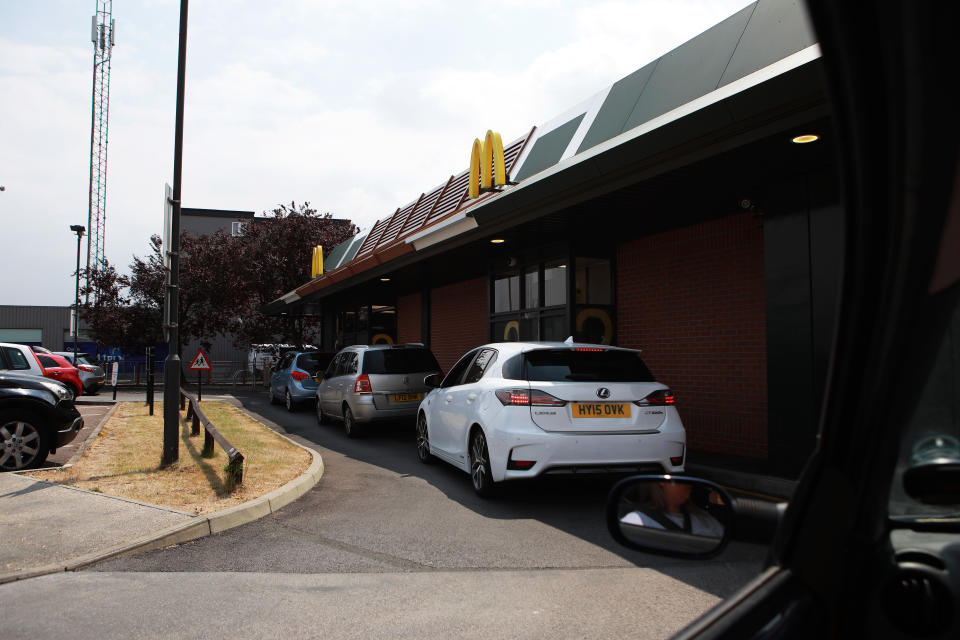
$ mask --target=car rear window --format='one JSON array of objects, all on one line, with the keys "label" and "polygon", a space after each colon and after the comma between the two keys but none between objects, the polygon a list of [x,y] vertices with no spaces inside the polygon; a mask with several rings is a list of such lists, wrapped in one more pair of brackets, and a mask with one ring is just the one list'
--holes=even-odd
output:
[{"label": "car rear window", "polygon": [[4,352],[12,370],[30,370],[30,364],[20,350],[12,347],[0,347]]},{"label": "car rear window", "polygon": [[407,349],[378,349],[365,351],[363,363],[363,374],[399,374],[440,371],[440,368],[432,352],[427,349]]},{"label": "car rear window", "polygon": [[299,356],[298,357],[296,366],[300,369],[310,372],[324,371],[333,358],[334,354],[328,353],[306,353]]},{"label": "car rear window", "polygon": [[95,362],[86,355],[78,355],[78,362],[81,364],[85,364],[91,366],[97,366]]},{"label": "car rear window", "polygon": [[614,382],[654,382],[655,378],[636,352],[613,350],[543,349],[524,353],[526,379],[533,381],[591,381]]}]

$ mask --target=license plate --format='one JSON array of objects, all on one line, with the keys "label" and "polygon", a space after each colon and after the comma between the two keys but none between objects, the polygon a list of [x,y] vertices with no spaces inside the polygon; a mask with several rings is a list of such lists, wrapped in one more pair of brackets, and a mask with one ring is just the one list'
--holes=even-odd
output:
[{"label": "license plate", "polygon": [[413,394],[391,394],[391,402],[410,402],[417,401],[421,400],[421,394],[417,393]]},{"label": "license plate", "polygon": [[631,413],[630,405],[627,403],[574,403],[572,406],[572,412],[573,418],[631,418]]}]

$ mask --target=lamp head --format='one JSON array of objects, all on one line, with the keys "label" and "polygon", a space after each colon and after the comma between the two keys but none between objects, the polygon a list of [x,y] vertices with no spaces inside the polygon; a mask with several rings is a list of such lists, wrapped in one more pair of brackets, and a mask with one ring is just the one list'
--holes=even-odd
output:
[{"label": "lamp head", "polygon": [[70,230],[82,236],[85,231],[85,227],[81,225],[70,225]]}]

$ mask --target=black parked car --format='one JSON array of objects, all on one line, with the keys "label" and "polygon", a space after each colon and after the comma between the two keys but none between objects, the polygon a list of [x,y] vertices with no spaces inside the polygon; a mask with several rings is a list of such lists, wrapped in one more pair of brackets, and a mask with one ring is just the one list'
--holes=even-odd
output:
[{"label": "black parked car", "polygon": [[56,448],[72,441],[83,426],[83,419],[73,404],[70,392],[63,383],[41,377],[0,371],[0,471],[13,471],[36,467],[45,461],[49,453],[55,452]]}]

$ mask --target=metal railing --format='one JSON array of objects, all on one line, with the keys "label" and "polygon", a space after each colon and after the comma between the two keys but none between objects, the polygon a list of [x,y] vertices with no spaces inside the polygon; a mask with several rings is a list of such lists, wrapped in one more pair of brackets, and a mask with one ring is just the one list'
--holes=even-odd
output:
[{"label": "metal railing", "polygon": [[[201,373],[203,385],[257,388],[263,388],[269,384],[269,370],[260,369],[252,370],[249,361],[223,360],[211,362],[212,370]],[[146,385],[149,370],[146,361],[141,360],[119,360],[118,386],[139,386]],[[197,384],[197,373],[187,369],[188,362],[183,362],[183,383],[192,386]],[[155,380],[162,384],[164,363],[163,358],[158,358],[153,365]],[[103,367],[106,379],[106,385],[110,386],[110,379],[112,362],[104,362],[99,365]]]},{"label": "metal railing", "polygon": [[188,419],[192,419],[190,436],[199,435],[201,425],[204,430],[204,441],[201,456],[205,458],[214,457],[214,443],[219,444],[228,457],[228,464],[224,469],[227,475],[227,488],[231,489],[242,483],[244,457],[216,428],[203,413],[198,399],[180,388],[180,407],[181,411],[186,407]]}]

